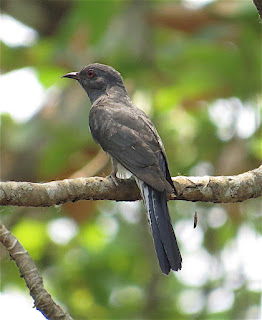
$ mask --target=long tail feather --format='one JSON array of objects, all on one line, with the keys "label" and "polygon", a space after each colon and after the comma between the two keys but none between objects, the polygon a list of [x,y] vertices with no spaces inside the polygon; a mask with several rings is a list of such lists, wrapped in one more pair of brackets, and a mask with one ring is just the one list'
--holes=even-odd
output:
[{"label": "long tail feather", "polygon": [[168,209],[167,202],[166,192],[160,192],[147,185],[146,183],[138,179],[137,178],[137,182],[140,188],[146,210],[149,218],[156,251],[159,263],[161,269],[164,274],[169,274],[171,269],[176,271],[181,269],[182,260],[181,256],[176,239],[173,229]]}]

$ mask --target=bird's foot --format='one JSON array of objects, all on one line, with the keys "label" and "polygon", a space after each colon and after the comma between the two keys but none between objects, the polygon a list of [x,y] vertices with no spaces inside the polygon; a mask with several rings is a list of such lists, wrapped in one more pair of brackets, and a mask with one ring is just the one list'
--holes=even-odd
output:
[{"label": "bird's foot", "polygon": [[119,179],[116,174],[117,173],[113,171],[107,178],[112,180],[116,187],[117,186],[118,188],[119,184]]}]

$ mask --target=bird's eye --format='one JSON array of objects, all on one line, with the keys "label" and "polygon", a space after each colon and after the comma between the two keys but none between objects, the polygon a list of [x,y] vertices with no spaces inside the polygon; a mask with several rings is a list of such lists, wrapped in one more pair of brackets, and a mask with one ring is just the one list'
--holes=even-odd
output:
[{"label": "bird's eye", "polygon": [[94,70],[90,69],[87,71],[87,74],[89,78],[93,78],[95,75],[95,74]]}]

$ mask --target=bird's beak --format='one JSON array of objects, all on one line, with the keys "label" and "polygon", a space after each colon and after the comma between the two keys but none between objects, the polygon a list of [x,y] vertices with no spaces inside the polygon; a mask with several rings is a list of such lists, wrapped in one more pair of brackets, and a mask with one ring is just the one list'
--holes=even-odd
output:
[{"label": "bird's beak", "polygon": [[69,73],[65,74],[67,75],[62,76],[63,79],[63,77],[67,78],[71,78],[77,80],[81,79],[79,77],[79,73],[77,72],[71,72]]}]

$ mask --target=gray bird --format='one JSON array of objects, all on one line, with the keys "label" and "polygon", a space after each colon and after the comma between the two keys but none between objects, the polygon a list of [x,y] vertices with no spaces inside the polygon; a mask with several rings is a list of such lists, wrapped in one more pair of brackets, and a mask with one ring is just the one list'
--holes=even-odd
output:
[{"label": "gray bird", "polygon": [[85,67],[79,72],[71,72],[62,77],[71,78],[77,80],[87,93],[92,105],[89,116],[89,124],[92,136],[97,143],[111,156],[113,165],[113,171],[110,176],[117,182],[116,176],[117,172],[127,172],[133,174],[140,189],[143,200],[149,219],[157,255],[161,269],[164,274],[169,274],[171,269],[177,271],[181,268],[182,260],[172,225],[167,204],[167,193],[176,193],[168,167],[167,159],[165,149],[160,137],[154,125],[144,112],[133,104],[126,91],[121,75],[113,68],[106,65],[95,63]]}]

